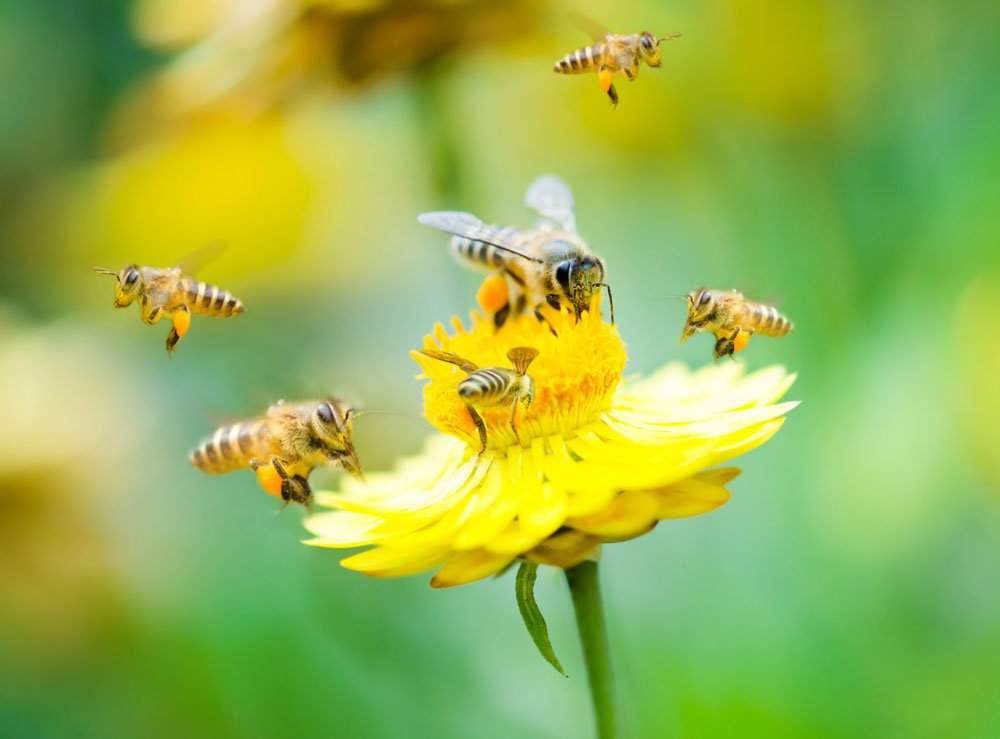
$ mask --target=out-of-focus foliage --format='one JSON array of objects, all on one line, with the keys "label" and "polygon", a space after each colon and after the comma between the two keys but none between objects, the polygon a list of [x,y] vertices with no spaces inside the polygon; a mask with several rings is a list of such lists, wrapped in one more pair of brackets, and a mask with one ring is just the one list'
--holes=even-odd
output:
[{"label": "out-of-focus foliage", "polygon": [[[1000,262],[1000,107],[997,3],[734,0],[557,4],[482,2],[429,3],[107,2],[13,0],[0,7],[0,236],[1,252],[0,392],[5,421],[0,448],[0,734],[17,736],[274,735],[580,737],[590,728],[568,597],[556,573],[540,570],[536,591],[569,681],[539,659],[518,618],[511,577],[449,592],[430,592],[423,578],[378,583],[341,570],[327,553],[301,546],[300,511],[275,512],[248,473],[210,479],[187,466],[185,452],[216,424],[276,400],[338,391],[383,414],[358,420],[359,454],[371,470],[418,448],[427,431],[408,353],[434,322],[470,308],[479,277],[452,264],[442,236],[417,225],[416,213],[435,208],[467,209],[493,222],[531,223],[521,196],[536,175],[555,171],[575,189],[581,233],[607,261],[631,371],[646,372],[672,358],[702,365],[710,353],[710,338],[677,347],[685,293],[700,283],[779,301],[798,329],[785,340],[756,339],[742,357],[752,368],[780,362],[799,372],[795,395],[804,401],[775,440],[748,459],[727,506],[709,517],[673,524],[604,555],[605,594],[626,713],[633,736],[752,736],[994,736],[1000,733],[1000,597],[993,564],[1000,542],[994,317]],[[234,321],[197,320],[174,358],[165,358],[162,332],[111,306],[111,285],[89,269],[138,261],[162,266],[217,238],[230,247],[203,275],[244,299],[249,312]],[[644,69],[612,113],[594,77],[553,75],[552,62],[588,40],[564,18],[575,8],[620,31],[682,32],[658,69]]]}]

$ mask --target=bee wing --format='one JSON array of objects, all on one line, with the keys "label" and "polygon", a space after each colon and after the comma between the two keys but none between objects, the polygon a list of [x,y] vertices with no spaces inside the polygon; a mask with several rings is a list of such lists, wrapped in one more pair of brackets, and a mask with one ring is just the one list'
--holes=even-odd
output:
[{"label": "bee wing", "polygon": [[504,241],[497,238],[495,233],[491,232],[482,221],[470,213],[454,211],[437,211],[420,214],[417,218],[420,223],[453,235],[483,242],[523,259],[534,262],[543,261]]},{"label": "bee wing", "polygon": [[194,276],[198,272],[221,255],[229,245],[224,241],[218,240],[209,243],[189,253],[176,262],[175,266],[179,268],[182,274],[190,276]]},{"label": "bee wing", "polygon": [[553,175],[543,175],[534,181],[529,187],[525,196],[525,204],[545,218],[553,222],[564,230],[572,233],[576,233],[575,214],[575,202],[569,186],[561,179]]},{"label": "bee wing", "polygon": [[419,352],[433,359],[450,363],[456,365],[466,372],[470,374],[478,370],[478,366],[471,362],[457,355],[452,353],[434,349],[421,349]]},{"label": "bee wing", "polygon": [[568,15],[571,22],[596,41],[603,41],[608,35],[612,35],[612,31],[592,18],[577,11],[571,11]]}]

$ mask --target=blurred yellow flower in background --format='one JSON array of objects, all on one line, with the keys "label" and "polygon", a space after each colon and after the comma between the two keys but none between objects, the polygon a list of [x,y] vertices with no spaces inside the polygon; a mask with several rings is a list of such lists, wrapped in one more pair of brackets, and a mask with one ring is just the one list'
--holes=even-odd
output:
[{"label": "blurred yellow flower in background", "polygon": [[490,444],[480,456],[478,435],[455,386],[465,375],[452,365],[414,354],[430,382],[425,388],[425,417],[446,435],[431,439],[421,455],[401,461],[393,472],[370,475],[366,482],[344,480],[341,492],[317,494],[317,503],[335,510],[314,515],[305,524],[315,537],[306,543],[326,547],[372,547],[341,561],[342,566],[377,577],[404,576],[440,567],[430,584],[438,588],[468,583],[500,572],[518,558],[569,568],[596,554],[601,543],[627,540],[648,532],[662,519],[699,515],[723,505],[730,497],[725,485],[739,473],[735,468],[710,469],[769,440],[795,403],[778,403],[795,378],[777,366],[746,376],[735,361],[695,372],[670,364],[646,379],[624,383],[625,345],[594,309],[577,320],[566,311],[550,314],[554,335],[547,324],[527,315],[510,320],[499,330],[476,314],[468,331],[456,320],[453,336],[439,325],[424,344],[462,356],[482,367],[505,365],[504,354],[510,347],[533,346],[540,353],[528,371],[535,383],[536,397],[528,410],[517,409],[516,436],[510,425],[510,408],[482,412]]}]

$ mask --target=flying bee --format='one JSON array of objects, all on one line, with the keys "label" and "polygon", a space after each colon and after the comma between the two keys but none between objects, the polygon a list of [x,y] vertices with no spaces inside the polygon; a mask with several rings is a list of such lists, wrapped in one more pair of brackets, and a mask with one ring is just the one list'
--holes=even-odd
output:
[{"label": "flying bee", "polygon": [[422,354],[434,359],[454,364],[467,373],[468,377],[457,385],[457,393],[466,405],[479,434],[482,447],[480,455],[487,449],[487,432],[485,423],[477,410],[511,407],[510,425],[516,437],[515,417],[518,401],[523,402],[526,409],[531,405],[535,395],[534,380],[525,372],[538,354],[538,350],[530,347],[514,347],[506,353],[514,368],[498,367],[480,368],[475,364],[452,353],[431,349],[420,350]]},{"label": "flying bee", "polygon": [[714,349],[714,359],[732,355],[746,347],[751,336],[758,333],[769,337],[782,337],[794,330],[794,325],[773,306],[746,300],[742,294],[735,290],[729,291],[711,290],[698,288],[687,295],[688,315],[682,334],[681,344],[699,331],[711,331],[717,339]]},{"label": "flying bee", "polygon": [[151,325],[165,317],[170,317],[173,324],[166,340],[168,354],[172,353],[180,340],[189,330],[192,312],[215,317],[229,317],[245,312],[244,304],[225,289],[197,280],[192,275],[201,266],[214,258],[225,248],[222,243],[213,243],[195,252],[174,267],[160,268],[128,264],[119,272],[104,268],[94,268],[99,273],[116,277],[114,307],[125,308],[138,299],[141,321]]},{"label": "flying bee", "polygon": [[554,66],[555,73],[576,74],[597,71],[600,86],[611,100],[612,108],[616,108],[619,98],[612,81],[615,73],[621,70],[630,82],[639,74],[640,61],[654,68],[661,66],[661,56],[660,43],[679,38],[677,33],[659,37],[647,31],[636,34],[623,35],[615,34],[594,21],[574,12],[571,16],[574,22],[590,34],[597,43],[578,49],[557,61]]},{"label": "flying bee", "polygon": [[546,304],[559,309],[565,300],[578,316],[590,307],[593,296],[603,288],[607,288],[612,325],[614,321],[614,308],[610,285],[606,281],[607,270],[604,260],[592,252],[576,232],[574,200],[569,187],[557,176],[543,175],[530,185],[525,196],[526,205],[543,217],[541,223],[533,230],[521,231],[515,228],[486,224],[470,213],[454,211],[429,212],[418,216],[419,222],[453,235],[450,245],[453,256],[467,265],[500,273],[508,283],[506,301],[493,315],[495,326],[502,326],[512,311],[522,314],[529,307],[540,320],[545,320],[539,309]]},{"label": "flying bee", "polygon": [[312,493],[307,478],[315,467],[325,464],[338,464],[357,478],[361,477],[360,465],[353,443],[353,421],[357,413],[344,401],[331,397],[323,400],[294,403],[279,402],[269,407],[263,416],[218,428],[212,436],[189,454],[189,462],[206,473],[220,474],[247,468],[253,469],[263,490],[287,502],[298,502],[311,509]]}]

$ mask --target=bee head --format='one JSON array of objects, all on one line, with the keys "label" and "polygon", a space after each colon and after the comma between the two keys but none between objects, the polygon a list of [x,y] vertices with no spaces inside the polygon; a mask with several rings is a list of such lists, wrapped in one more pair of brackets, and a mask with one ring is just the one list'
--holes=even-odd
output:
[{"label": "bee head", "polygon": [[640,57],[645,63],[651,67],[661,67],[661,52],[659,46],[660,40],[649,31],[641,33],[638,48]]},{"label": "bee head", "polygon": [[138,294],[141,284],[141,275],[136,265],[130,264],[117,273],[109,269],[97,267],[95,271],[101,274],[113,275],[116,279],[116,283],[114,303],[115,307],[125,307],[131,304]]},{"label": "bee head", "polygon": [[357,455],[353,445],[353,424],[354,414],[352,408],[342,401],[334,398],[329,398],[318,403],[311,417],[310,422],[317,442],[330,460],[339,463],[354,476],[360,477],[361,471]]},{"label": "bee head", "polygon": [[588,309],[594,294],[604,286],[605,268],[603,260],[596,256],[591,255],[583,258],[573,258],[560,262],[555,269],[555,279],[560,289],[570,300],[578,318],[583,311]]},{"label": "bee head", "polygon": [[712,315],[716,307],[716,300],[711,290],[700,288],[693,291],[686,296],[688,307],[688,317],[682,333],[681,343],[690,338],[704,321]]}]

